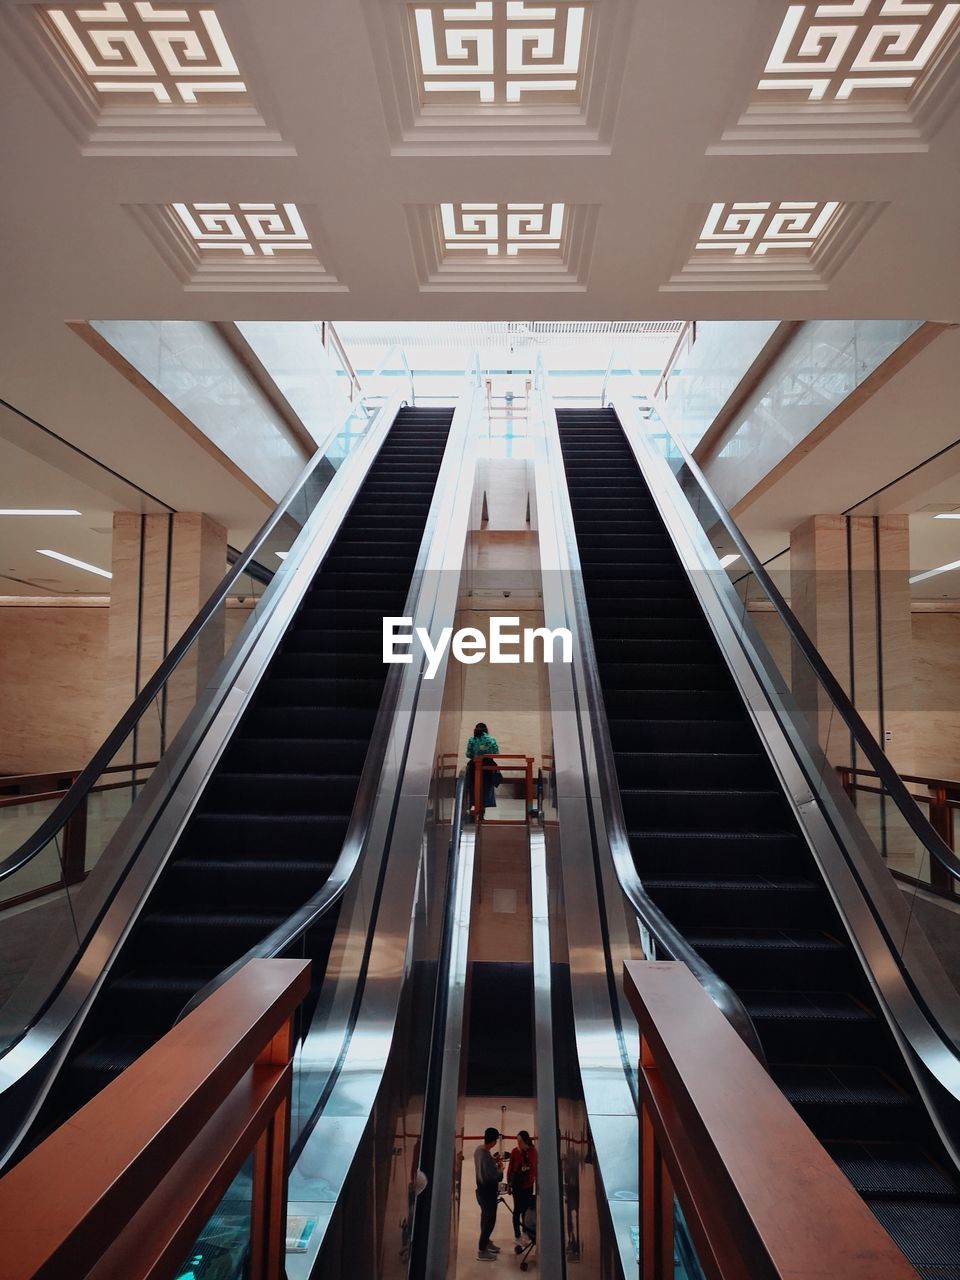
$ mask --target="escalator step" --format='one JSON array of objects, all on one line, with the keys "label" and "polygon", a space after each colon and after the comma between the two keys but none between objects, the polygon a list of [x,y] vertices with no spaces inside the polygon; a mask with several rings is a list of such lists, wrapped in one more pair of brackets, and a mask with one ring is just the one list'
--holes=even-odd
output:
[{"label": "escalator step", "polygon": [[688,787],[671,789],[621,789],[624,816],[630,829],[651,828],[656,824],[663,830],[706,831],[736,830],[746,826],[754,832],[789,830],[790,812],[782,791],[771,789],[708,789],[696,790]]},{"label": "escalator step", "polygon": [[608,713],[621,718],[631,718],[635,720],[723,720],[738,721],[744,718],[744,708],[738,694],[731,690],[689,688],[640,690],[630,689],[610,690],[605,697]]},{"label": "escalator step", "polygon": [[599,662],[599,671],[602,687],[606,690],[645,691],[649,690],[674,691],[731,689],[732,685],[729,672],[724,663],[717,660],[707,663],[678,662]]},{"label": "escalator step", "polygon": [[377,708],[383,691],[384,678],[343,679],[327,678],[278,677],[268,679],[258,694],[258,705],[268,707],[312,708],[319,707],[334,709],[345,708]]},{"label": "escalator step", "polygon": [[197,813],[181,840],[178,851],[195,857],[268,858],[286,859],[302,857],[308,860],[334,861],[339,854],[348,824],[347,816],[316,815],[234,814]]},{"label": "escalator step", "polygon": [[820,931],[802,930],[750,929],[711,930],[695,928],[686,932],[687,939],[716,973],[736,989],[755,981],[758,969],[763,973],[765,982],[780,989],[813,989],[836,990],[849,985],[852,976],[847,950],[839,941]]},{"label": "escalator step", "polygon": [[235,773],[219,770],[207,788],[203,799],[204,812],[226,814],[244,818],[254,814],[282,815],[286,819],[295,814],[337,815],[348,819],[357,790],[358,776],[351,774],[331,775],[293,774],[285,772],[257,773]]},{"label": "escalator step", "polygon": [[811,1129],[822,1141],[870,1139],[881,1133],[891,1139],[905,1139],[915,1135],[920,1119],[915,1101],[882,1071],[872,1066],[853,1066],[797,1064],[775,1065],[769,1069],[774,1081]]},{"label": "escalator step", "polygon": [[309,860],[262,859],[252,858],[248,860],[181,858],[172,863],[162,885],[161,900],[165,905],[175,901],[188,909],[193,903],[210,903],[219,907],[249,907],[253,904],[292,912],[320,890],[333,870],[333,862]]},{"label": "escalator step", "polygon": [[172,1026],[192,999],[218,975],[218,965],[201,967],[132,970],[116,978],[109,979],[104,992],[104,1005],[97,1011],[102,1024],[109,1026],[114,1034],[142,1034],[158,1024]]},{"label": "escalator step", "polygon": [[750,724],[743,715],[736,719],[685,719],[681,716],[670,719],[644,718],[621,719],[612,710],[608,725],[615,752],[649,752],[657,749],[676,754],[691,752],[729,752],[749,754],[757,749],[757,740]]},{"label": "escalator step", "polygon": [[789,878],[769,879],[763,876],[736,876],[675,879],[660,875],[649,876],[640,871],[645,889],[673,923],[685,931],[693,927],[716,927],[735,928],[745,920],[761,920],[768,928],[799,929],[815,924],[825,903],[822,886],[810,880]]},{"label": "escalator step", "polygon": [[741,989],[738,993],[755,1025],[770,1064],[814,1062],[821,1064],[872,1065],[883,1051],[881,1027],[876,1016],[859,1001],[848,993],[827,991],[787,992],[772,990],[753,991]]},{"label": "escalator step", "polygon": [[825,1148],[862,1197],[869,1199],[886,1200],[915,1199],[929,1201],[957,1200],[960,1196],[960,1186],[956,1178],[931,1160],[921,1147],[911,1143],[867,1142],[825,1142]]},{"label": "escalator step", "polygon": [[[270,677],[320,677],[335,676],[339,679],[380,679],[382,684],[386,670],[380,650],[375,653],[360,653],[347,650],[320,653],[301,650],[283,651],[275,657],[270,667]],[[378,644],[382,645],[381,637],[377,636]]]},{"label": "escalator step", "polygon": [[244,718],[241,730],[254,736],[315,739],[323,736],[324,731],[333,727],[338,735],[369,738],[376,718],[376,707],[334,709],[324,706],[311,707],[265,706],[254,705]]},{"label": "escalator step", "polygon": [[918,1202],[879,1201],[870,1203],[871,1211],[925,1280],[959,1280],[960,1271],[960,1205]]},{"label": "escalator step", "polygon": [[641,751],[615,753],[615,763],[621,788],[661,788],[667,790],[697,788],[740,788],[746,778],[755,784],[765,784],[773,780],[772,770],[766,757],[757,753]]},{"label": "escalator step", "polygon": [[319,739],[290,738],[286,739],[236,736],[224,757],[225,765],[234,772],[278,772],[283,770],[300,774],[351,773],[359,777],[366,757],[368,743],[366,738],[350,739],[339,738]]},{"label": "escalator step", "polygon": [[809,865],[807,851],[797,835],[792,832],[747,832],[738,830],[727,832],[688,832],[632,831],[628,834],[638,871],[645,880],[648,875],[692,876],[699,878],[738,875],[764,875],[776,878],[795,876]]}]

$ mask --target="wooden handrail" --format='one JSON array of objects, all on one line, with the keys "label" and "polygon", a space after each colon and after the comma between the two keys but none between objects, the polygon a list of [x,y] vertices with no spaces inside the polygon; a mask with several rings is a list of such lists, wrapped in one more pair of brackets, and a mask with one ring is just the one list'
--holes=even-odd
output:
[{"label": "wooden handrail", "polygon": [[296,960],[252,960],[0,1180],[0,1280],[148,1280],[173,1274],[252,1149],[254,1156],[250,1280],[279,1280],[283,1270],[285,1227],[285,1167],[288,1139],[294,1013],[309,989],[309,962]]},{"label": "wooden handrail", "polygon": [[[945,779],[918,775],[900,773],[901,781],[927,786],[931,789],[945,788],[960,791],[960,780]],[[867,777],[878,778],[879,776],[875,770],[847,765],[836,765],[838,772],[850,775],[861,775]]]},{"label": "wooden handrail", "polygon": [[918,1275],[811,1132],[686,967],[678,962],[627,962],[624,986],[642,1037],[639,1082],[641,1126],[641,1280],[660,1280],[673,1274],[673,1198],[676,1194],[707,1280],[837,1280],[918,1280]]}]

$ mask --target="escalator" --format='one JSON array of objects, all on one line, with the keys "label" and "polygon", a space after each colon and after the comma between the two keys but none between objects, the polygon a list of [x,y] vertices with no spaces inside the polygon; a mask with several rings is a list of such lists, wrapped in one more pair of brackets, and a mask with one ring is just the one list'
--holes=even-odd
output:
[{"label": "escalator", "polygon": [[[190,998],[286,920],[322,887],[338,860],[348,827],[388,671],[381,658],[382,616],[402,613],[411,585],[454,411],[401,408],[251,701],[109,971],[70,1054],[51,1087],[34,1133],[48,1131],[90,1098],[170,1028]],[[311,935],[313,991],[319,989],[337,916],[336,906]]]},{"label": "escalator", "polygon": [[772,1076],[915,1267],[925,1277],[960,1275],[960,1182],[866,977],[861,961],[756,730],[613,410],[558,410],[557,419],[592,636],[630,850],[645,891],[713,970],[733,988],[754,1021]]}]

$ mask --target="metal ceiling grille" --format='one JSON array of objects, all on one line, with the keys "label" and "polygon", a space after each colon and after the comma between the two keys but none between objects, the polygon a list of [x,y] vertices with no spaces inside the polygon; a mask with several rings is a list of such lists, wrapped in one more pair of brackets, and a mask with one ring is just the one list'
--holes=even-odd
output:
[{"label": "metal ceiling grille", "polygon": [[373,346],[388,346],[399,344],[405,347],[427,346],[460,348],[510,346],[520,343],[546,345],[576,337],[633,336],[670,337],[679,334],[683,321],[606,321],[408,322],[398,322],[386,325],[372,322],[344,322],[335,322],[336,331],[345,342]]}]

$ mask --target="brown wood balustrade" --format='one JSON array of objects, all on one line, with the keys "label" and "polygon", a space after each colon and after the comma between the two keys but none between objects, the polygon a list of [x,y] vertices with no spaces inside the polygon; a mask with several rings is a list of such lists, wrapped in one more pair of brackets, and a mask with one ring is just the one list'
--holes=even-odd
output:
[{"label": "brown wood balustrade", "polygon": [[[87,806],[89,795],[144,785],[149,776],[140,776],[156,767],[157,761],[147,761],[136,765],[124,764],[107,766],[100,776],[115,774],[126,775],[121,781],[102,783],[92,787],[63,825],[59,851],[61,875],[58,880],[22,893],[5,896],[0,881],[0,911],[80,883],[86,878]],[[23,805],[60,800],[74,783],[82,771],[78,769],[29,774],[0,776],[0,811],[14,809]]]},{"label": "brown wood balustrade", "polygon": [[252,960],[0,1180],[0,1280],[168,1280],[182,1262],[248,1156],[253,1153],[249,1280],[280,1280],[284,1272],[287,1167],[295,1012],[309,989],[309,962],[297,960]]},{"label": "brown wood balustrade", "polygon": [[[960,807],[960,781],[919,775],[901,774],[901,779],[910,789],[911,798],[925,811],[932,827],[955,854],[955,813]],[[890,867],[891,873],[899,880],[928,889],[939,896],[955,899],[958,892],[957,882],[947,869],[934,858],[930,858],[928,864],[926,878],[920,878],[895,867]],[[858,796],[883,796],[887,794],[881,786],[876,785],[879,780],[878,774],[873,770],[848,766],[836,766],[839,778],[854,807],[858,807]],[[926,788],[926,794],[917,791],[917,787]]]},{"label": "brown wood balustrade", "polygon": [[640,1280],[674,1280],[674,1200],[676,1196],[706,1280],[919,1280],[918,1275],[829,1156],[684,964],[673,962],[627,962],[624,987],[639,1024],[641,1043],[639,1082],[640,1148]]},{"label": "brown wood balustrade", "polygon": [[483,774],[500,772],[506,780],[515,780],[518,776],[524,786],[524,819],[492,819],[499,825],[529,825],[535,805],[535,786],[533,772],[535,758],[521,753],[497,753],[492,755],[473,757],[472,764],[474,770],[472,795],[474,805],[477,809],[477,817],[479,822],[489,822],[480,803],[483,796]]}]

